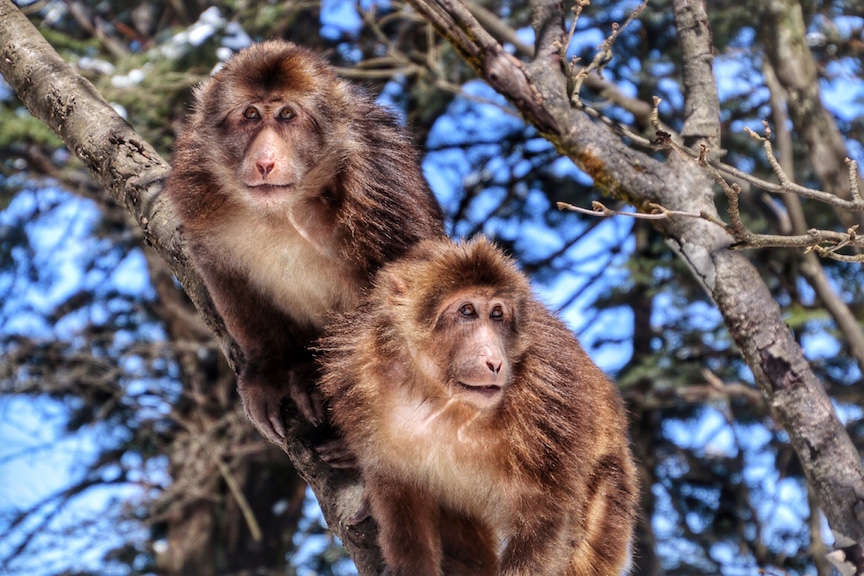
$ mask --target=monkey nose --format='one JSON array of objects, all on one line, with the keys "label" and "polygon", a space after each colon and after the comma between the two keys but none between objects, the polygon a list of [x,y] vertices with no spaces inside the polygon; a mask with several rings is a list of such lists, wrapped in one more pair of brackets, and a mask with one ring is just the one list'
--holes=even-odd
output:
[{"label": "monkey nose", "polygon": [[266,177],[275,167],[275,162],[269,161],[260,160],[256,162],[256,167],[262,177]]},{"label": "monkey nose", "polygon": [[497,363],[490,361],[487,360],[486,363],[487,367],[495,374],[497,374],[500,372],[503,362],[499,361]]}]

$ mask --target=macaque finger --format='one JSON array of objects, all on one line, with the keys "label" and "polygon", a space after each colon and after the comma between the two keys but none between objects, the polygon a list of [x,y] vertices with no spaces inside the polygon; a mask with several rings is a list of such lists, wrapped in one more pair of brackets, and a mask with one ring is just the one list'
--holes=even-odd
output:
[{"label": "macaque finger", "polygon": [[272,397],[259,394],[246,394],[243,399],[244,407],[247,416],[259,432],[270,442],[281,445],[283,442],[286,434],[286,430],[281,414],[281,403],[272,403]]},{"label": "macaque finger", "polygon": [[350,449],[342,437],[320,442],[315,448],[320,458],[334,468],[341,469],[356,469],[358,465],[356,457]]},{"label": "macaque finger", "polygon": [[280,444],[284,441],[286,434],[286,428],[282,416],[280,405],[267,404],[267,421],[270,425],[269,428],[270,436],[267,437],[272,441],[276,438],[275,443]]},{"label": "macaque finger", "polygon": [[292,373],[289,383],[289,392],[291,398],[304,418],[314,426],[318,426],[324,422],[325,418],[325,413],[323,407],[323,400],[317,390],[310,387],[309,382],[305,380],[299,375]]}]

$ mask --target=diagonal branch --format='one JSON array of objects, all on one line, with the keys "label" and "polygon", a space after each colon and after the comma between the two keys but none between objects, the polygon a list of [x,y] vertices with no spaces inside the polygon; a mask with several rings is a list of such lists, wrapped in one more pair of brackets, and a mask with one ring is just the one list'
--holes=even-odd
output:
[{"label": "diagonal branch", "polygon": [[[686,216],[651,220],[717,305],[732,337],[753,372],[755,380],[778,423],[784,427],[835,534],[835,557],[845,558],[854,571],[864,575],[864,471],[859,454],[833,408],[825,389],[810,367],[771,294],[755,268],[740,252],[728,250],[733,240],[725,230],[707,221]],[[532,5],[537,44],[534,62],[523,68],[462,34],[454,34],[450,28],[458,28],[458,19],[448,17],[441,5],[462,5],[456,0],[410,0],[420,13],[435,13],[435,27],[463,53],[470,55],[469,63],[524,114],[556,147],[594,180],[597,189],[640,208],[653,203],[671,210],[717,217],[712,181],[690,154],[671,153],[664,162],[628,147],[606,124],[592,121],[584,112],[572,109],[565,93],[565,80],[559,66],[550,65],[549,56],[556,40],[561,41],[560,3],[554,0],[533,0]],[[524,77],[524,83],[500,83],[489,77],[486,71],[495,66],[509,68],[509,77]],[[538,96],[526,100],[518,87],[528,85]]]},{"label": "diagonal branch", "polygon": [[[633,115],[635,124],[642,129],[650,129],[653,109],[650,103],[627,95],[619,87],[595,74],[589,74],[583,78],[584,85],[602,99],[613,105],[618,106]],[[465,0],[465,5],[483,27],[500,43],[513,44],[516,55],[533,60],[535,55],[534,47],[524,43],[518,38],[514,29],[506,22],[498,16],[473,0]],[[540,28],[545,29],[550,40],[540,42],[541,46],[547,44],[549,52],[555,50],[554,42],[563,36],[563,13],[555,2],[545,7],[550,13],[546,19],[549,24]],[[584,69],[576,65],[573,74],[578,75]],[[535,6],[534,15],[539,14],[539,6]],[[664,126],[665,131],[672,132],[671,128]],[[540,20],[535,16],[535,21]],[[537,36],[542,38],[543,34]]]},{"label": "diagonal branch", "polygon": [[412,0],[412,6],[426,18],[454,47],[486,82],[515,105],[532,124],[545,134],[555,135],[559,133],[558,127],[543,105],[541,95],[529,80],[524,71],[522,62],[507,52],[480,24],[475,17],[460,0],[438,0],[430,1]]},{"label": "diagonal branch", "polygon": [[[240,350],[227,333],[198,274],[191,265],[171,207],[160,194],[170,167],[114,110],[88,81],[71,69],[10,0],[0,0],[0,73],[33,115],[45,122],[84,163],[120,206],[124,207],[143,230],[146,243],[155,249],[168,264],[196,306],[233,368]],[[349,528],[349,519],[359,507],[362,490],[357,478],[333,470],[319,459],[298,419],[294,416],[288,423],[288,439],[283,447],[300,475],[310,484],[317,496],[328,525],[341,539],[362,575],[376,574],[381,563],[380,554],[375,543],[375,525],[369,520]]]}]

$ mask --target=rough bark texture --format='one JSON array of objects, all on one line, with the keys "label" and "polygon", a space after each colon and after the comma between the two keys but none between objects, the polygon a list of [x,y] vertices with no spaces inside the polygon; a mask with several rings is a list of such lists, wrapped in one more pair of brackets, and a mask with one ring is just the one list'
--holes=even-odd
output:
[{"label": "rough bark texture", "polygon": [[[853,311],[833,287],[818,257],[813,252],[797,255],[801,263],[801,273],[813,289],[843,335],[850,353],[857,361],[860,370],[864,373],[864,332]],[[770,101],[772,110],[774,145],[780,165],[785,173],[791,176],[795,174],[793,147],[793,134],[787,125],[788,121],[788,113],[787,92],[779,82],[772,63],[766,60],[763,64],[764,76],[771,95]],[[808,223],[801,198],[793,194],[785,194],[781,199],[786,207],[789,217],[789,233],[804,235],[810,227]],[[812,54],[808,52],[799,54],[812,60]],[[814,162],[818,162],[819,158],[814,158]]]},{"label": "rough bark texture", "polygon": [[[811,167],[826,191],[842,198],[851,198],[848,169],[843,162],[847,154],[845,142],[831,114],[822,104],[817,64],[807,44],[802,5],[796,0],[772,0],[764,5],[760,24],[767,33],[762,36],[772,41],[766,43],[766,54],[776,74],[777,79],[786,92],[787,107],[796,135],[807,147]],[[864,215],[838,211],[838,216],[845,226],[864,223]]]},{"label": "rough bark texture", "polygon": [[[787,432],[835,535],[835,561],[845,558],[855,573],[864,574],[864,468],[856,450],[833,408],[821,382],[816,378],[758,272],[742,254],[728,249],[732,240],[725,231],[705,221],[688,217],[657,221],[656,226],[715,301],[734,340],[749,366],[776,420]],[[593,122],[584,114],[570,106],[565,95],[566,81],[555,59],[555,41],[564,42],[562,5],[554,0],[532,1],[536,42],[534,61],[527,65],[497,58],[490,40],[474,32],[477,26],[460,14],[449,15],[456,0],[410,0],[413,6],[468,58],[475,70],[518,108],[564,154],[573,160],[606,193],[641,207],[652,201],[676,211],[716,213],[711,179],[691,159],[672,153],[664,163],[626,146],[604,124]],[[710,55],[704,43],[710,41],[702,2],[676,2],[678,33],[690,55]],[[706,79],[704,64],[688,68],[688,112],[697,113],[691,102],[696,96],[711,104],[705,90],[717,91]],[[689,135],[713,138],[717,135],[709,118],[701,112]],[[498,65],[510,65],[509,73],[497,69],[495,79],[489,78],[490,62],[484,57],[493,57]],[[524,105],[524,93],[535,95],[529,107]]]},{"label": "rough bark texture", "polygon": [[[756,269],[739,253],[728,250],[731,239],[721,228],[697,219],[671,219],[655,225],[714,299],[778,423],[786,430],[837,539],[835,546],[864,573],[864,467],[819,381],[812,372]],[[664,162],[628,147],[604,125],[595,121],[569,104],[554,42],[564,40],[562,5],[556,0],[535,0],[532,5],[537,42],[534,59],[528,64],[511,57],[480,25],[459,0],[411,0],[415,8],[447,37],[481,76],[515,105],[558,149],[594,179],[600,190],[639,206],[655,201],[672,210],[716,213],[711,179],[691,160],[673,153]],[[171,212],[158,195],[169,166],[101,99],[92,86],[69,69],[9,0],[0,0],[0,71],[32,113],[50,125],[142,227],[149,243],[166,259],[208,323],[229,360],[237,357],[237,349],[227,336],[198,277],[190,267]],[[373,527],[369,521],[352,530],[345,529],[344,521],[357,507],[360,492],[356,481],[333,473],[320,463],[293,423],[286,451],[317,494],[329,524],[344,541],[361,574],[375,574],[380,563]],[[694,34],[691,54],[702,54],[688,85],[688,111],[695,116],[702,109],[693,98],[708,97],[706,36],[707,24],[697,3],[679,2],[676,7],[680,35]],[[718,138],[709,113],[691,125],[694,140]]]},{"label": "rough bark texture", "polygon": [[713,69],[713,48],[707,14],[704,3],[699,0],[674,0],[673,8],[678,36],[678,42],[682,55],[682,63],[686,118],[682,133],[686,145],[695,145],[698,141],[711,148],[720,147],[720,106]]},{"label": "rough bark texture", "polygon": [[[795,135],[801,138],[806,146],[809,162],[826,191],[843,198],[850,198],[848,171],[844,161],[848,154],[845,142],[834,119],[822,104],[816,60],[806,42],[806,31],[800,4],[792,1],[778,0],[767,3],[761,18],[763,29],[772,33],[762,36],[774,40],[767,44],[766,83],[770,90],[774,120],[775,148],[781,152],[780,163],[787,175],[791,177],[796,173],[792,164],[792,137],[786,127],[787,118],[792,121]],[[864,332],[851,310],[835,292],[816,256],[810,252],[802,258],[801,271],[829,312],[843,334],[851,354],[857,359],[860,370],[864,371]],[[800,199],[793,195],[784,195],[783,199],[789,212],[794,234],[804,234],[809,227]],[[860,215],[838,209],[838,219],[847,227],[863,222]]]},{"label": "rough bark texture", "polygon": [[[168,264],[198,309],[233,369],[240,350],[227,333],[200,278],[191,265],[170,206],[160,195],[170,167],[108,104],[90,83],[71,69],[10,0],[0,0],[0,73],[33,115],[43,121],[57,133],[70,151],[74,152],[118,203],[126,209],[143,230],[147,244],[153,247]],[[317,496],[328,524],[344,543],[362,575],[376,574],[380,561],[374,524],[368,521],[350,530],[346,528],[348,519],[359,508],[362,489],[357,478],[332,470],[318,458],[307,435],[309,431],[294,418],[289,424],[288,440],[284,448],[301,476],[308,482]]]}]

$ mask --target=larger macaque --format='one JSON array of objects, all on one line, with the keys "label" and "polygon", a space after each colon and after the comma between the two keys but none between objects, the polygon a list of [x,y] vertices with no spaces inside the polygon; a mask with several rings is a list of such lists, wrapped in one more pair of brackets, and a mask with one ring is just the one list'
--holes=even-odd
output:
[{"label": "larger macaque", "polygon": [[176,207],[192,257],[228,330],[243,351],[238,384],[246,412],[260,432],[277,444],[284,438],[283,401],[290,395],[307,418],[317,424],[324,416],[320,405],[308,392],[316,368],[307,346],[317,338],[329,313],[353,309],[379,267],[400,256],[421,239],[444,236],[441,212],[421,173],[416,152],[392,113],[374,103],[368,95],[339,78],[327,63],[313,52],[283,41],[271,41],[242,50],[195,92],[194,110],[175,147],[174,168],[165,192]]},{"label": "larger macaque", "polygon": [[615,387],[590,360],[570,331],[531,296],[527,280],[504,255],[485,239],[458,245],[446,240],[422,242],[403,259],[381,269],[366,304],[332,323],[320,345],[323,367],[321,387],[331,403],[333,418],[356,457],[366,483],[366,501],[379,526],[379,539],[390,576],[490,575],[523,576],[612,576],[628,570],[637,499],[637,482],[627,437],[627,419]]}]

